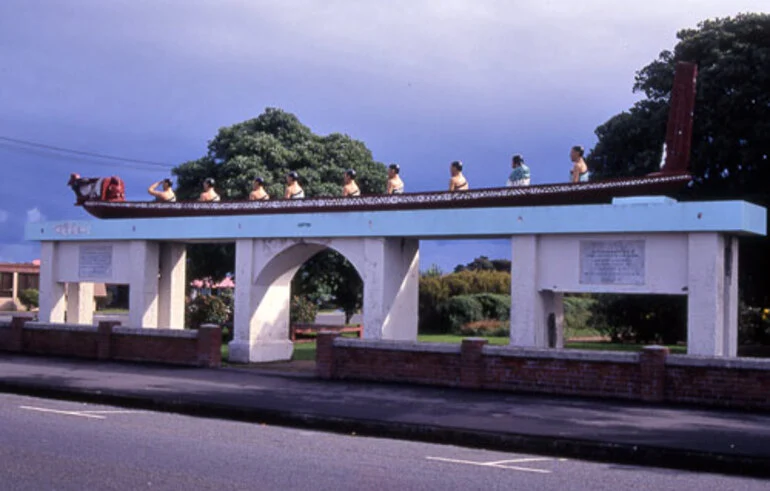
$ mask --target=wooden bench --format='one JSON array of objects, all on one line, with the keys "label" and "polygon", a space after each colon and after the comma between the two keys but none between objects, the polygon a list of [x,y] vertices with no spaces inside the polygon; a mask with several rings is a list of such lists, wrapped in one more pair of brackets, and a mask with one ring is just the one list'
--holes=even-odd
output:
[{"label": "wooden bench", "polygon": [[356,333],[358,338],[362,337],[363,326],[360,324],[352,326],[316,324],[295,324],[290,326],[290,337],[291,341],[296,343],[311,342],[315,339],[315,336],[309,336],[310,334],[314,334],[320,331],[334,331],[340,333]]}]

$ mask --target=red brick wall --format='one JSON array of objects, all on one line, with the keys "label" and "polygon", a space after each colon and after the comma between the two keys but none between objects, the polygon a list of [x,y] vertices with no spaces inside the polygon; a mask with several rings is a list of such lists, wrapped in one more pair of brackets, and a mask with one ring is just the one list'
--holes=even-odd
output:
[{"label": "red brick wall", "polygon": [[158,362],[162,363],[214,367],[221,367],[221,330],[218,326],[206,325],[196,331],[140,330],[114,329],[117,322],[101,322],[97,328],[90,326],[40,324],[26,325],[27,319],[15,316],[10,328],[0,327],[0,351],[6,351],[58,356],[71,356],[84,358]]},{"label": "red brick wall", "polygon": [[638,363],[589,362],[576,360],[523,358],[506,356],[486,356],[486,374],[483,384],[484,388],[514,391],[591,396],[599,394],[604,396],[631,399],[639,399],[640,377]]},{"label": "red brick wall", "polygon": [[665,381],[665,399],[673,402],[694,403],[702,403],[719,406],[758,409],[770,409],[770,370],[764,369],[744,367],[696,366],[669,365],[666,370]]},{"label": "red brick wall", "polygon": [[111,351],[110,358],[116,360],[157,362],[175,364],[193,364],[197,359],[197,338],[170,338],[155,336],[140,336],[133,334],[121,334],[113,333],[111,341]]},{"label": "red brick wall", "polygon": [[640,353],[620,353],[567,350],[545,350],[486,347],[486,340],[466,339],[461,346],[422,343],[342,339],[334,332],[321,332],[318,337],[317,376],[321,378],[388,381],[520,392],[530,392],[638,400],[656,402],[693,403],[734,408],[770,409],[770,360],[703,358],[670,355],[665,347],[647,347]]},{"label": "red brick wall", "polygon": [[57,330],[41,329],[24,329],[22,345],[22,352],[26,353],[59,356],[70,356],[86,358],[96,358],[98,336],[95,329],[88,331]]},{"label": "red brick wall", "polygon": [[448,386],[458,386],[460,375],[460,356],[446,353],[426,353],[403,351],[398,352],[382,350],[364,350],[344,348],[336,348],[334,354],[336,366],[334,378],[345,379],[386,381]]}]

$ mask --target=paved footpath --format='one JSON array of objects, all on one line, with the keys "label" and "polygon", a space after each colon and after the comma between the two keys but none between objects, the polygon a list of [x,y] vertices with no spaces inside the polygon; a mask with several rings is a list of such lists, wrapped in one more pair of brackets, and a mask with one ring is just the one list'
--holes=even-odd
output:
[{"label": "paved footpath", "polygon": [[201,369],[0,354],[0,392],[5,392],[159,410],[216,418],[239,420],[351,433],[544,454],[583,459],[770,477],[770,414],[652,405],[601,400],[523,395],[507,393],[386,384],[318,380],[309,375],[250,368]]}]

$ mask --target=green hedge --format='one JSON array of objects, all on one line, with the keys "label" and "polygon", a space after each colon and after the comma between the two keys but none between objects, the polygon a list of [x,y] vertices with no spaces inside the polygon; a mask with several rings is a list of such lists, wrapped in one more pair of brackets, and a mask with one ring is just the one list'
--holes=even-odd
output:
[{"label": "green hedge", "polygon": [[[444,303],[457,296],[478,295],[510,295],[511,276],[509,272],[491,271],[464,271],[443,276],[427,275],[421,277],[419,288],[419,330],[423,333],[443,333],[450,332],[451,328],[446,324],[448,312]],[[494,311],[496,315],[502,315],[503,310],[507,313],[510,303],[509,301],[505,308],[498,307],[492,308],[490,302],[495,302],[484,297],[476,301],[487,302],[480,308]],[[473,318],[474,313],[462,314],[456,309],[460,308],[456,304],[451,311],[452,315],[467,318]]]},{"label": "green hedge", "polygon": [[510,296],[506,295],[484,293],[471,295],[460,295],[451,297],[439,305],[437,319],[439,323],[433,330],[439,332],[461,334],[464,326],[481,321],[490,320],[502,321],[509,320],[510,310]]}]

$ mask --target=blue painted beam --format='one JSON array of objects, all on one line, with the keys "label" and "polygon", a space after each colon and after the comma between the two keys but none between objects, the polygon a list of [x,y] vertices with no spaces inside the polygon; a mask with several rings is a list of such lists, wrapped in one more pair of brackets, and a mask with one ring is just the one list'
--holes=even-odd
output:
[{"label": "blue painted beam", "polygon": [[744,235],[766,235],[766,209],[744,201],[692,202],[635,199],[618,201],[614,204],[537,207],[513,207],[497,208],[284,214],[142,219],[65,221],[26,224],[25,239],[33,241],[134,240],[232,240],[240,238],[405,237],[427,239],[461,239],[501,237],[528,234],[616,233],[631,232],[720,232]]}]

